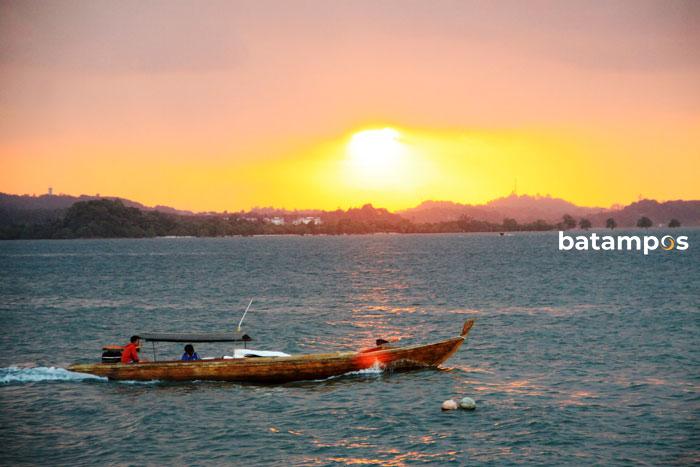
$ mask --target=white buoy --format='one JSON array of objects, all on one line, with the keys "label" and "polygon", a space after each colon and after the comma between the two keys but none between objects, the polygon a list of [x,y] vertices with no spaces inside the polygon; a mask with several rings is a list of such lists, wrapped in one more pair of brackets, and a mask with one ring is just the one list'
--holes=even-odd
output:
[{"label": "white buoy", "polygon": [[457,402],[451,399],[450,399],[443,402],[441,408],[444,411],[455,410],[459,407],[458,406]]},{"label": "white buoy", "polygon": [[462,398],[459,404],[459,405],[462,409],[469,410],[473,410],[476,408],[476,404],[474,400],[468,397],[463,397],[465,398]]}]

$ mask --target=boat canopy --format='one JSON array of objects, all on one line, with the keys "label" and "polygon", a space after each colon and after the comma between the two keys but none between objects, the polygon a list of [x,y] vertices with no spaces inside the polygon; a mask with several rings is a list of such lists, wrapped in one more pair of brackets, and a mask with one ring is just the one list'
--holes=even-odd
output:
[{"label": "boat canopy", "polygon": [[227,333],[145,333],[139,334],[140,338],[146,341],[158,342],[200,343],[205,342],[248,342],[252,340],[250,336],[241,332],[231,332]]}]

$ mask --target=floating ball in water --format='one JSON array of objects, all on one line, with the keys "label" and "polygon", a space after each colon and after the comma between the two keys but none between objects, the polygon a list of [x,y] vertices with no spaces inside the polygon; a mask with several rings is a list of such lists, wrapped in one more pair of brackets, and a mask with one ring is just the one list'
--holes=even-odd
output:
[{"label": "floating ball in water", "polygon": [[453,410],[457,410],[458,406],[457,402],[451,399],[443,402],[441,408],[444,411]]},{"label": "floating ball in water", "polygon": [[459,405],[462,409],[469,410],[473,410],[476,408],[476,404],[474,400],[468,397],[463,397],[465,398],[462,398],[459,404]]}]

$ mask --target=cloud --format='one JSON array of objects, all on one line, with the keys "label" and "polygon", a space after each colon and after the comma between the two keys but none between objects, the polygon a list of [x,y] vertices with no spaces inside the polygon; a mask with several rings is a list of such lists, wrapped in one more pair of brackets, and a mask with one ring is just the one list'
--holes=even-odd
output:
[{"label": "cloud", "polygon": [[61,71],[92,72],[141,72],[145,73],[203,71],[227,69],[237,66],[244,51],[235,31],[235,16],[217,14],[213,5],[202,2],[80,1],[62,2],[4,2],[0,8],[0,64],[51,69]]},{"label": "cloud", "polygon": [[[319,59],[315,53],[326,53],[330,49],[342,54],[349,43],[367,45],[368,39],[410,46],[416,39],[426,42],[447,40],[464,53],[484,45],[495,49],[511,60],[521,56],[534,56],[587,68],[599,68],[626,71],[700,70],[700,2],[691,0],[662,1],[650,0],[619,0],[606,2],[533,0],[529,1],[441,0],[433,2],[406,0],[335,2],[308,0],[288,1],[138,1],[72,0],[52,2],[0,2],[0,63],[56,69],[70,69],[83,72],[165,72],[226,70],[246,65],[249,54],[264,53],[272,57],[285,55],[288,41],[305,43],[308,55],[296,57],[300,60]],[[267,44],[274,44],[274,50],[265,49]],[[374,42],[380,48],[385,44]]]}]

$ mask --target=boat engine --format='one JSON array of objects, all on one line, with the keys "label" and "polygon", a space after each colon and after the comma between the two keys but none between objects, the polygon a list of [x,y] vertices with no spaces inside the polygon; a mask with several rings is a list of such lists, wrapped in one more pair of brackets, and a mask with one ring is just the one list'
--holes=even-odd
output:
[{"label": "boat engine", "polygon": [[115,345],[109,345],[102,348],[103,351],[101,359],[102,363],[121,363],[121,357],[123,349],[123,346]]}]

